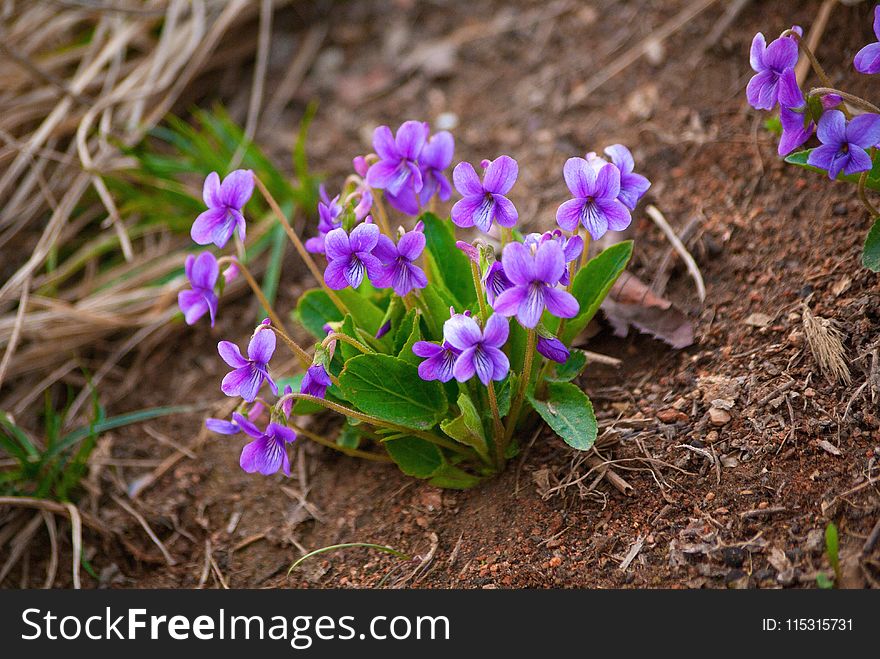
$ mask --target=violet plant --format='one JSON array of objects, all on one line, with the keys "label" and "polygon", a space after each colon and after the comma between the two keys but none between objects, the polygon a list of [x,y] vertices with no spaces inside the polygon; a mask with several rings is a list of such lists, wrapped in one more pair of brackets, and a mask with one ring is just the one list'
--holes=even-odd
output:
[{"label": "violet plant", "polygon": [[[745,89],[748,102],[755,109],[770,111],[778,110],[778,120],[767,123],[780,132],[778,152],[789,163],[826,174],[829,179],[848,182],[857,186],[858,198],[873,222],[865,241],[862,256],[863,265],[876,273],[880,270],[880,212],[868,197],[867,190],[880,191],[880,159],[877,148],[880,143],[880,108],[862,98],[833,87],[825,71],[802,38],[803,30],[795,25],[768,44],[762,33],[755,34],[750,51],[750,65],[755,72]],[[872,75],[880,73],[880,6],[875,6],[873,28],[878,41],[862,47],[854,57],[854,69],[861,74]],[[821,84],[804,92],[799,85],[795,71],[800,52],[806,57]],[[815,137],[819,145],[802,148]]]},{"label": "violet plant", "polygon": [[[557,216],[559,229],[524,235],[515,228],[520,217],[514,204],[518,163],[507,154],[481,162],[482,177],[470,163],[458,163],[449,182],[446,171],[453,161],[454,140],[447,131],[431,135],[427,124],[408,120],[394,133],[384,125],[374,131],[374,153],[357,158],[340,194],[331,198],[322,188],[315,235],[303,242],[263,182],[250,171],[236,170],[223,179],[212,173],[205,182],[204,199],[208,209],[195,220],[192,237],[200,244],[236,245],[219,259],[210,250],[188,257],[186,270],[190,288],[180,292],[179,303],[188,325],[207,315],[213,326],[225,281],[243,275],[269,316],[253,332],[244,355],[236,342],[220,341],[217,353],[231,369],[218,385],[224,394],[241,399],[231,419],[207,419],[208,428],[223,435],[246,435],[240,466],[248,472],[289,474],[288,446],[302,437],[358,458],[395,463],[403,472],[441,487],[468,488],[501,471],[533,424],[541,419],[574,449],[589,450],[597,437],[597,425],[590,399],[574,381],[587,364],[586,353],[571,346],[629,261],[633,243],[621,241],[588,260],[588,245],[610,230],[623,230],[650,182],[635,172],[631,152],[620,144],[605,149],[610,161],[593,153],[566,162],[563,177],[574,198],[561,204]],[[255,190],[261,194],[319,285],[301,294],[291,317],[316,339],[313,346],[300,346],[239,257],[246,232],[245,206]],[[335,438],[307,429],[300,419],[325,409],[345,418]],[[300,375],[276,374],[277,350],[289,350],[300,365]],[[454,187],[460,195],[446,220],[437,215],[438,202],[451,200]]]}]

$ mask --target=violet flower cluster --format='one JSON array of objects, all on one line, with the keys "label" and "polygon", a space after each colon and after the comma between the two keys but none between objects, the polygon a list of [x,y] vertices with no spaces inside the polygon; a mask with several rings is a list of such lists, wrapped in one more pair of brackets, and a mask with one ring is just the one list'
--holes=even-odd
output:
[{"label": "violet flower cluster", "polygon": [[[389,441],[432,441],[433,433],[447,433],[436,441],[444,450],[467,431],[473,455],[497,470],[501,466],[527,394],[534,395],[544,373],[570,360],[572,332],[563,335],[564,324],[584,311],[572,290],[588,251],[588,241],[628,227],[634,210],[651,183],[636,171],[632,153],[619,144],[566,161],[561,176],[572,197],[556,209],[557,227],[542,233],[519,233],[520,215],[514,203],[520,164],[508,154],[481,160],[478,168],[460,161],[447,179],[454,155],[454,139],[446,130],[432,133],[427,123],[407,120],[395,131],[381,125],[373,133],[373,153],[356,158],[337,195],[321,185],[314,233],[297,247],[321,287],[304,292],[294,316],[318,339],[313,350],[299,346],[280,324],[284,315],[269,309],[270,318],[256,327],[244,352],[234,341],[219,341],[218,354],[229,368],[219,385],[223,394],[241,400],[229,419],[207,419],[207,428],[224,435],[246,434],[250,439],[241,452],[240,465],[246,472],[289,474],[288,445],[297,440],[297,415],[316,403],[349,416],[349,433],[361,438],[339,449],[364,455],[357,443],[391,432]],[[208,209],[196,219],[191,233],[197,242],[224,247],[233,236],[247,237],[243,208],[256,186],[252,172],[237,170],[222,180],[214,173],[205,180],[204,198]],[[207,314],[216,319],[221,262],[209,252],[187,258],[185,272],[191,288],[180,293],[180,305],[188,324]],[[459,400],[443,414],[463,414],[469,404],[486,423],[492,449],[480,452],[473,416],[462,426],[443,416],[432,428],[417,430],[406,423],[422,423],[401,413],[398,407],[432,393],[440,398],[422,403],[426,409],[439,404],[457,385]],[[290,347],[304,369],[299,383],[278,379],[272,364],[277,348]],[[441,202],[448,202],[448,220],[441,220],[435,212]],[[470,240],[456,240],[456,229],[467,230]],[[498,400],[503,389],[508,400],[502,413]],[[395,399],[395,387],[404,387],[403,402]],[[227,255],[230,269],[245,267]]]}]

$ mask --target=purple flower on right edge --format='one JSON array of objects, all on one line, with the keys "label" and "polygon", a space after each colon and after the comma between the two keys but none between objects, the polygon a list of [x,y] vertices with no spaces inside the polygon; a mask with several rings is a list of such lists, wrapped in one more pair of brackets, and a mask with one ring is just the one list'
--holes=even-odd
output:
[{"label": "purple flower on right edge", "polygon": [[808,158],[808,164],[828,171],[829,179],[835,179],[842,172],[847,175],[870,170],[872,166],[872,160],[867,150],[880,142],[880,115],[872,114],[859,115],[848,122],[840,110],[831,110],[824,113],[818,123],[817,135],[822,144],[811,152]]},{"label": "purple flower on right edge", "polygon": [[878,41],[864,46],[856,55],[854,59],[854,66],[857,71],[864,74],[875,74],[880,73],[880,5],[875,7],[874,13],[873,30]]}]

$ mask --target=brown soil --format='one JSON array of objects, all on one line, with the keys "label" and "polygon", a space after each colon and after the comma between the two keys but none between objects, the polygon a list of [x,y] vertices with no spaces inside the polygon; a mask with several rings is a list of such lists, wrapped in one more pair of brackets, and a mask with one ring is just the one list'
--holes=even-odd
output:
[{"label": "brown soil", "polygon": [[[844,586],[877,585],[879,552],[859,557],[879,515],[880,419],[877,414],[877,277],[859,267],[860,246],[869,224],[853,188],[781,164],[760,116],[745,106],[749,42],[756,31],[773,34],[796,22],[809,27],[820,3],[753,2],[713,46],[701,53],[702,43],[724,11],[710,7],[669,39],[652,63],[643,58],[573,107],[566,103],[591,76],[675,15],[689,2],[600,3],[598,10],[572,2],[399,2],[356,2],[334,8],[326,40],[298,97],[321,101],[309,146],[312,164],[338,186],[374,125],[452,113],[458,118],[456,159],[475,160],[505,152],[519,159],[521,175],[513,196],[528,229],[550,228],[557,204],[567,197],[560,173],[565,158],[617,142],[632,145],[638,168],[654,182],[648,197],[679,231],[696,217],[696,230],[687,242],[705,278],[708,299],[701,306],[681,262],[675,261],[666,295],[695,322],[696,345],[679,352],[641,334],[619,339],[603,328],[588,348],[623,359],[622,368],[591,367],[581,381],[615,445],[615,468],[635,489],[626,497],[578,461],[577,456],[549,432],[520,438],[526,448],[501,478],[471,491],[441,491],[403,476],[390,466],[361,463],[305,443],[297,453],[293,478],[248,476],[237,467],[241,438],[200,437],[201,414],[151,426],[193,449],[139,496],[138,506],[177,563],[169,567],[135,520],[111,502],[99,514],[125,532],[138,557],[114,544],[92,546],[92,564],[112,586],[196,587],[211,557],[206,585],[240,587],[370,587],[378,584],[427,587],[746,587],[815,586],[817,570],[829,571],[821,532],[831,520],[840,528]],[[151,360],[143,386],[116,405],[116,412],[177,401],[214,400],[223,369],[214,347],[219,338],[244,339],[256,314],[254,305],[223,305],[219,326],[181,333]],[[818,56],[839,83],[858,93],[868,86],[850,68],[855,50],[873,39],[867,6],[836,8]],[[805,339],[801,314],[806,301],[814,314],[836,320],[843,331],[852,383],[830,383],[819,370]],[[641,209],[636,214],[634,272],[650,284],[670,246]],[[162,459],[174,453],[138,427],[117,434],[103,446],[116,457]],[[287,567],[305,550],[342,542],[375,542],[421,557],[409,563],[362,548],[316,556],[288,578]],[[283,163],[300,107],[282,129],[263,140]],[[119,466],[104,479],[105,492],[130,484],[149,470]],[[290,305],[303,286],[289,261],[282,305]],[[436,47],[433,66],[403,67],[406,56]],[[732,400],[728,423],[708,417],[712,400]],[[297,33],[298,18],[283,13],[275,23],[278,33]]]}]

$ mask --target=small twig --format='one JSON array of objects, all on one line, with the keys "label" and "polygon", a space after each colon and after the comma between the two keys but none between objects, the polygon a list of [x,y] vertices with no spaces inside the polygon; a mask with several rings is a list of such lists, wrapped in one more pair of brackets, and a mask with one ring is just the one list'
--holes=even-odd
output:
[{"label": "small twig", "polygon": [[685,263],[690,274],[695,283],[700,302],[704,302],[706,295],[705,286],[702,275],[694,259],[660,211],[654,205],[648,205],[645,210],[649,216],[661,230],[670,242],[672,246]]},{"label": "small twig", "polygon": [[130,505],[122,499],[115,495],[111,495],[111,498],[122,508],[136,519],[152,541],[160,550],[168,566],[176,566],[176,562],[159,538],[154,532],[145,518],[136,510]]},{"label": "small twig", "polygon": [[80,574],[80,567],[82,559],[82,524],[80,514],[77,508],[71,503],[63,504],[67,510],[70,517],[71,523],[72,553],[72,571],[73,589],[81,589]]},{"label": "small twig", "polygon": [[770,507],[762,509],[755,509],[744,512],[740,514],[741,519],[748,519],[782,513],[788,512],[787,508],[780,506],[775,507]]}]

